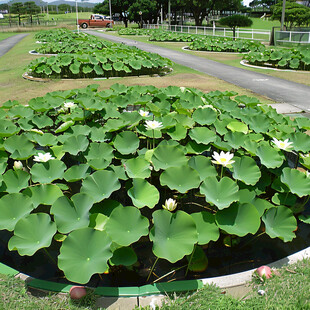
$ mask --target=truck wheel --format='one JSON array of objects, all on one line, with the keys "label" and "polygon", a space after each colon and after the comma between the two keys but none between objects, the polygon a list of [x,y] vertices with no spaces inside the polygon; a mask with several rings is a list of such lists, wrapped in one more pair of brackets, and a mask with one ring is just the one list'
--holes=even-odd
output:
[{"label": "truck wheel", "polygon": [[111,26],[109,22],[106,26],[106,28],[110,28]]},{"label": "truck wheel", "polygon": [[88,27],[87,23],[84,23],[80,26],[84,29],[86,29]]}]

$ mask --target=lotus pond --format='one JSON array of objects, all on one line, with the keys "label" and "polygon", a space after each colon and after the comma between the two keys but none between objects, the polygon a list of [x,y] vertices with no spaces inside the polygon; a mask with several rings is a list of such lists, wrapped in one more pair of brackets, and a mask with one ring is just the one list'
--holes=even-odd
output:
[{"label": "lotus pond", "polygon": [[40,57],[32,61],[26,68],[27,74],[33,77],[40,78],[52,78],[56,79],[77,78],[104,78],[128,76],[152,75],[156,74],[163,75],[169,72],[172,62],[168,59],[162,57],[157,54],[143,51],[135,47],[129,47],[122,44],[118,44],[100,40],[92,36],[85,35],[84,33],[79,34],[63,29],[43,31],[36,34],[36,39],[41,40],[38,42],[45,42],[36,48],[36,52],[43,54],[56,54],[58,55]]},{"label": "lotus pond", "polygon": [[26,107],[15,101],[6,101],[0,109],[0,129],[1,141],[0,162],[1,174],[0,223],[2,246],[0,259],[6,263],[9,251],[15,253],[8,261],[14,260],[18,266],[33,265],[40,261],[49,273],[53,269],[43,264],[53,264],[57,277],[81,284],[109,279],[110,283],[119,284],[126,273],[139,284],[161,279],[173,270],[181,269],[183,278],[205,270],[210,256],[209,270],[218,270],[219,257],[224,255],[219,249],[236,244],[235,252],[256,240],[262,245],[270,239],[277,239],[278,248],[287,247],[296,236],[305,234],[300,230],[310,222],[308,201],[310,192],[310,137],[305,132],[310,129],[310,120],[303,118],[291,119],[278,113],[270,107],[259,104],[256,98],[240,96],[233,92],[216,92],[204,93],[196,89],[175,87],[159,88],[152,86],[127,86],[115,84],[110,89],[99,91],[97,85],[91,85],[86,88],[48,93],[44,97],[32,98]]}]

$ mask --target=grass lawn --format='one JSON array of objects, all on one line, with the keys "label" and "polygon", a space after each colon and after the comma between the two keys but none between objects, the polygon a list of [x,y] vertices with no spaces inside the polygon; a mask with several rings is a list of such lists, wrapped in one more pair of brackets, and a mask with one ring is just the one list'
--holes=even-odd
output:
[{"label": "grass lawn", "polygon": [[0,41],[12,36],[16,35],[18,33],[12,33],[14,32],[10,33],[0,33]]},{"label": "grass lawn", "polygon": [[228,90],[237,92],[241,95],[245,95],[258,97],[262,103],[271,103],[273,102],[263,96],[259,96],[250,91],[193,70],[176,64],[173,67],[173,72],[165,77],[151,77],[147,76],[119,78],[114,79],[102,80],[81,79],[79,80],[56,80],[46,83],[33,82],[22,78],[22,75],[25,71],[26,66],[37,56],[30,55],[28,52],[36,48],[37,44],[35,43],[34,34],[32,33],[25,38],[0,59],[0,105],[8,100],[17,100],[24,105],[32,98],[45,95],[48,92],[59,90],[66,90],[85,87],[90,84],[99,84],[101,89],[107,88],[116,83],[121,83],[127,85],[153,85],[157,87],[164,87],[171,85],[189,87],[195,87],[207,92],[208,91],[218,90],[223,91]]}]

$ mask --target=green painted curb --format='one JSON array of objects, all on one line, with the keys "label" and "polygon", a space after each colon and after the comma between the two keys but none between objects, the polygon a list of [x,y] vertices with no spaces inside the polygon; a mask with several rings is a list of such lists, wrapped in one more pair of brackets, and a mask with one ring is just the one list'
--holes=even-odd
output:
[{"label": "green painted curb", "polygon": [[0,264],[0,273],[3,274],[8,275],[15,276],[20,273],[19,272],[19,271],[16,270],[12,268],[1,263]]}]

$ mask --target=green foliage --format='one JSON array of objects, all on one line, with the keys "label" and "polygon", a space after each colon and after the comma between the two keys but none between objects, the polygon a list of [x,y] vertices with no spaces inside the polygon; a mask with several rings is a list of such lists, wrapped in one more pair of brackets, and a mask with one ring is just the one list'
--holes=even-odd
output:
[{"label": "green foliage", "polygon": [[253,23],[253,21],[248,17],[244,15],[240,15],[236,14],[237,15],[233,15],[225,17],[220,19],[219,22],[222,25],[226,25],[233,29],[233,36],[235,39],[235,31],[236,27],[250,27]]},{"label": "green foliage", "polygon": [[[110,89],[98,91],[98,85],[90,85],[86,88],[49,93],[42,97],[31,99],[26,107],[14,102],[7,102],[0,108],[2,148],[0,152],[1,188],[0,208],[1,214],[0,229],[13,232],[8,244],[10,250],[16,250],[22,255],[32,255],[40,249],[53,249],[52,254],[68,280],[85,284],[94,274],[108,272],[110,266],[122,264],[129,267],[139,259],[141,242],[150,247],[155,257],[174,263],[180,260],[194,270],[207,266],[207,258],[196,248],[218,240],[223,233],[242,237],[251,234],[256,235],[261,224],[270,237],[290,241],[295,237],[297,217],[307,223],[308,219],[302,208],[296,210],[291,206],[294,201],[303,206],[310,193],[308,172],[292,168],[291,157],[309,170],[308,157],[310,150],[310,137],[305,133],[309,128],[309,122],[280,115],[270,107],[260,105],[256,99],[240,96],[233,92],[211,92],[206,94],[194,88],[167,87],[158,89],[152,86],[129,86],[115,84]],[[298,157],[276,147],[271,138],[293,141],[291,151],[303,155]],[[158,129],[146,129],[146,121],[157,121]],[[230,159],[218,159],[214,153],[230,152]],[[62,243],[56,243],[56,234],[62,234]],[[26,114],[30,118],[27,124],[23,121]],[[71,60],[66,54],[65,62]],[[191,263],[186,256],[192,256]]]},{"label": "green foliage", "polygon": [[282,50],[278,49],[266,49],[263,51],[258,52],[256,51],[252,51],[248,54],[244,55],[243,59],[247,60],[250,64],[258,66],[265,66],[280,69],[302,70],[309,71],[310,69],[310,47],[301,47],[299,48],[294,48]]}]

